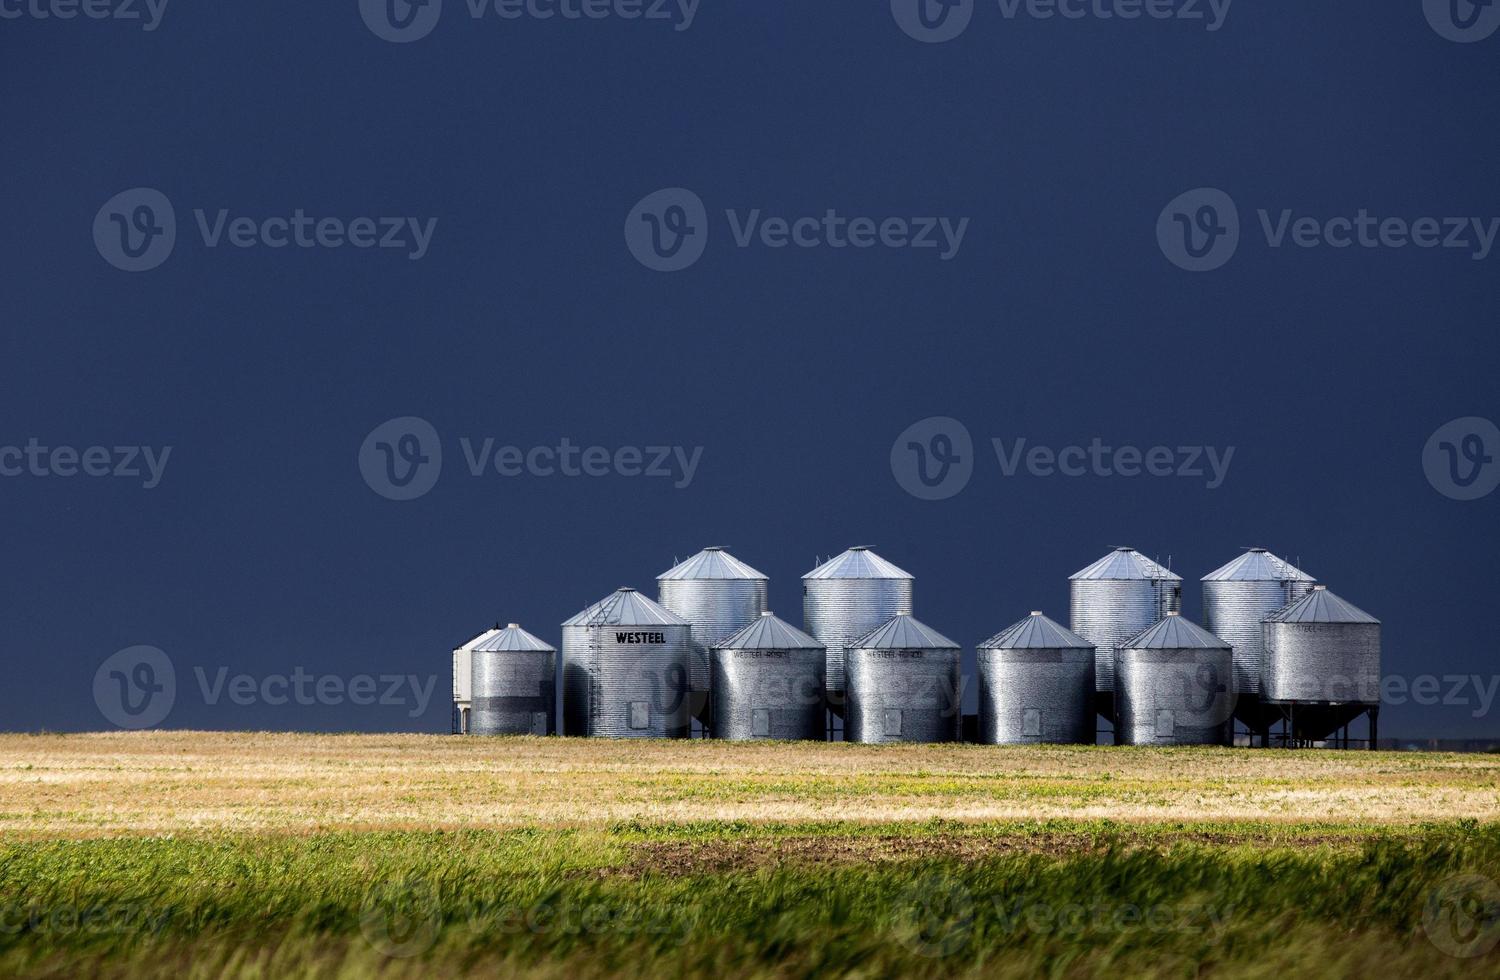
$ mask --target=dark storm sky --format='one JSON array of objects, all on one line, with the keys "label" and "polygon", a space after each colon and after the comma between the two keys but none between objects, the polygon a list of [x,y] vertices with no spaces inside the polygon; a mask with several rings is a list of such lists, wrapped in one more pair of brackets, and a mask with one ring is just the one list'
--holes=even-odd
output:
[{"label": "dark storm sky", "polygon": [[[888,2],[702,2],[688,30],[650,20],[473,19],[464,0],[449,0],[429,37],[389,44],[367,28],[356,2],[169,3],[155,31],[117,20],[0,19],[0,115],[8,178],[0,184],[0,445],[173,447],[158,487],[127,477],[0,477],[6,558],[0,729],[100,729],[94,671],[117,649],[150,644],[171,657],[179,685],[168,727],[446,731],[449,649],[495,619],[516,621],[556,643],[560,621],[622,583],[655,593],[654,575],[705,545],[722,544],[771,576],[772,608],[800,624],[800,575],[849,544],[868,544],[917,576],[916,615],[968,646],[1037,608],[1066,620],[1068,575],[1122,542],[1162,559],[1189,579],[1184,612],[1199,615],[1198,578],[1252,544],[1272,547],[1384,621],[1387,673],[1495,676],[1496,495],[1460,502],[1437,491],[1423,472],[1423,444],[1452,418],[1500,418],[1500,256],[1444,248],[1270,247],[1257,212],[1317,217],[1500,217],[1500,35],[1465,45],[1438,36],[1417,0],[1234,3],[1216,32],[1200,21],[1007,18],[997,0],[979,0],[967,30],[947,43],[919,43],[897,27]],[[1032,444],[1235,447],[1222,487],[1203,478],[1004,475],[989,440]],[[739,215],[968,218],[960,250],[736,247],[726,209]],[[311,217],[436,217],[430,250],[207,246],[193,214],[289,218],[298,207]],[[691,484],[650,477],[470,476],[460,439],[514,446],[703,447]],[[194,669],[263,678],[300,667],[313,675],[438,675],[426,712],[404,705],[207,703]],[[1209,273],[1179,270],[1158,247],[1156,220],[1171,199],[1200,186],[1223,189],[1238,205],[1243,236],[1231,262]],[[681,272],[655,272],[633,258],[621,230],[639,199],[670,186],[700,195],[711,227],[703,259]],[[176,208],[176,249],[158,269],[129,274],[104,261],[90,229],[106,200],[136,186],[158,189]],[[933,415],[960,419],[975,441],[970,483],[946,501],[917,500],[892,475],[891,447],[904,428]],[[442,477],[418,500],[390,501],[366,485],[357,458],[370,431],[400,415],[424,418],[442,438]],[[1485,735],[1498,728],[1471,687],[1464,703],[1387,706],[1381,734]]]}]

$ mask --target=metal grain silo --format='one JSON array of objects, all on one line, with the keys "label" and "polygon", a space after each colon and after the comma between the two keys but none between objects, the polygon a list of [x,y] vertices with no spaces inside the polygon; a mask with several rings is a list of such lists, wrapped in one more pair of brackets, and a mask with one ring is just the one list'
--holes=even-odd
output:
[{"label": "metal grain silo", "polygon": [[1117,743],[1135,745],[1231,745],[1233,728],[1232,649],[1228,643],[1173,612],[1153,627],[1122,644],[1117,651]]},{"label": "metal grain silo", "polygon": [[1091,744],[1095,743],[1095,649],[1092,644],[1038,611],[981,644],[977,651],[979,690],[979,741],[989,744],[1059,743]]},{"label": "metal grain silo", "polygon": [[766,611],[755,620],[711,650],[713,732],[716,737],[735,740],[764,739],[823,740],[825,729],[825,648],[821,642]]},{"label": "metal grain silo", "polygon": [[878,628],[848,645],[846,663],[848,700],[846,738],[850,741],[869,743],[910,742],[951,742],[960,740],[962,723],[961,649],[957,644],[903,612]]},{"label": "metal grain silo", "polygon": [[1265,618],[1308,594],[1317,580],[1262,548],[1253,548],[1202,579],[1204,616],[1204,627],[1232,645],[1234,653],[1234,686],[1243,708],[1260,693],[1264,649],[1262,623]]},{"label": "metal grain silo", "polygon": [[556,732],[556,649],[513,623],[476,644],[471,651],[473,701],[470,732],[476,735],[497,735],[520,734],[547,735]]},{"label": "metal grain silo", "polygon": [[1128,546],[1119,548],[1071,576],[1070,629],[1096,647],[1096,705],[1102,715],[1110,717],[1112,696],[1115,689],[1115,651],[1118,646],[1162,619],[1168,612],[1181,612],[1182,578]]},{"label": "metal grain silo", "polygon": [[804,629],[827,647],[827,686],[830,702],[836,712],[842,712],[845,687],[845,647],[898,614],[911,615],[914,577],[862,546],[855,546],[804,575]]},{"label": "metal grain silo", "polygon": [[621,588],[563,623],[564,725],[566,734],[611,737],[687,737],[690,732],[689,687],[690,625],[683,619],[632,589]]},{"label": "metal grain silo", "polygon": [[691,624],[692,658],[689,683],[699,705],[694,713],[706,718],[711,676],[710,649],[757,619],[767,610],[768,577],[738,560],[720,547],[709,547],[657,577],[660,604]]},{"label": "metal grain silo", "polygon": [[1295,702],[1375,704],[1379,702],[1381,658],[1381,621],[1327,590],[1326,586],[1318,585],[1301,600],[1269,617],[1263,625],[1265,652],[1262,679],[1262,698],[1269,702]]},{"label": "metal grain silo", "polygon": [[456,734],[467,734],[470,727],[472,704],[471,652],[475,646],[499,632],[500,628],[498,622],[493,628],[485,630],[468,641],[454,648],[452,652],[452,679],[453,699],[452,732]]}]

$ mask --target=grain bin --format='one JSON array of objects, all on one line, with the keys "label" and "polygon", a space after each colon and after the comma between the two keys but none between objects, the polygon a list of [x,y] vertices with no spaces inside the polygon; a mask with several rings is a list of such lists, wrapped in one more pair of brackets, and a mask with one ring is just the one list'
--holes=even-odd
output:
[{"label": "grain bin", "polygon": [[660,605],[691,623],[692,658],[690,672],[690,684],[699,706],[695,713],[706,719],[711,676],[709,660],[711,648],[759,618],[767,609],[768,577],[738,560],[721,547],[709,547],[657,577]]},{"label": "grain bin", "polygon": [[803,576],[804,596],[804,629],[824,644],[827,650],[827,686],[830,702],[836,712],[842,713],[845,685],[845,647],[852,641],[859,639],[897,615],[912,613],[913,577],[863,546],[855,546]]},{"label": "grain bin", "polygon": [[1253,548],[1202,579],[1205,628],[1232,645],[1234,653],[1234,687],[1243,709],[1260,694],[1264,648],[1262,623],[1265,618],[1308,594],[1317,580],[1262,548]]},{"label": "grain bin", "polygon": [[729,637],[711,651],[712,683],[712,730],[716,737],[734,740],[767,739],[823,740],[825,728],[824,688],[825,648],[821,642],[766,611],[758,619]]},{"label": "grain bin", "polygon": [[979,690],[979,741],[989,744],[1062,743],[1094,744],[1095,740],[1095,648],[1091,643],[1038,611],[981,644],[977,651]]},{"label": "grain bin", "polygon": [[474,735],[497,735],[520,734],[548,735],[556,732],[556,649],[512,622],[478,643],[471,651],[473,702],[470,731]]},{"label": "grain bin", "polygon": [[457,734],[467,734],[470,728],[472,705],[471,653],[475,646],[499,632],[500,628],[498,622],[493,628],[485,630],[468,641],[454,648],[452,652],[452,682],[453,698],[452,733]]},{"label": "grain bin", "polygon": [[1111,697],[1115,689],[1115,651],[1118,646],[1158,622],[1169,612],[1181,612],[1182,578],[1128,546],[1119,548],[1071,576],[1070,629],[1096,647],[1096,703],[1101,713],[1109,718]]},{"label": "grain bin", "polygon": [[690,733],[689,688],[690,626],[686,621],[631,588],[621,588],[563,623],[564,725],[566,734],[611,737],[685,737]]},{"label": "grain bin", "polygon": [[849,741],[869,743],[958,741],[961,735],[962,711],[961,648],[957,644],[905,613],[901,613],[863,637],[849,642],[846,659],[848,710],[846,737]]},{"label": "grain bin", "polygon": [[1118,647],[1116,743],[1136,745],[1229,745],[1232,741],[1233,694],[1232,689],[1232,650],[1228,643],[1172,611],[1162,621]]},{"label": "grain bin", "polygon": [[1269,702],[1294,702],[1379,704],[1381,657],[1381,621],[1327,590],[1326,586],[1318,585],[1302,599],[1269,617],[1263,625],[1265,652],[1262,679],[1262,698]]}]

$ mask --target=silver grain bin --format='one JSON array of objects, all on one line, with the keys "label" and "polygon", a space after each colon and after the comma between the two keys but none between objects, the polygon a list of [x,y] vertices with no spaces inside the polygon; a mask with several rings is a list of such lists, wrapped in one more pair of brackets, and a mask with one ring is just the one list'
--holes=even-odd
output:
[{"label": "silver grain bin", "polygon": [[477,735],[547,735],[555,733],[557,650],[513,622],[475,645],[471,653],[473,697],[471,733]]},{"label": "silver grain bin", "polygon": [[841,710],[845,685],[845,648],[849,643],[862,637],[899,614],[912,614],[913,576],[862,546],[855,546],[804,575],[804,629],[827,647],[827,684],[830,700],[836,710]]},{"label": "silver grain bin", "polygon": [[1263,625],[1265,652],[1262,680],[1262,696],[1264,701],[1379,704],[1381,657],[1381,621],[1328,591],[1326,586],[1318,585],[1301,600],[1269,617]]},{"label": "silver grain bin", "polygon": [[1153,627],[1123,643],[1117,652],[1118,712],[1116,735],[1117,744],[1144,745],[1231,745],[1234,700],[1232,690],[1232,649],[1228,643],[1174,612]]},{"label": "silver grain bin", "polygon": [[767,609],[768,577],[738,560],[721,547],[709,547],[657,577],[660,604],[691,623],[692,657],[689,683],[701,706],[697,712],[705,718],[711,675],[709,661],[711,648],[760,617]]},{"label": "silver grain bin", "polygon": [[454,648],[452,652],[452,679],[453,701],[452,732],[456,734],[467,734],[470,728],[472,705],[471,655],[474,646],[500,632],[500,628],[498,622],[493,628],[485,630],[468,641]]},{"label": "silver grain bin", "polygon": [[623,587],[563,623],[564,725],[566,734],[611,737],[686,737],[690,734],[689,669],[691,651],[690,628],[688,622],[634,590]]},{"label": "silver grain bin", "polygon": [[1090,744],[1095,743],[1095,646],[1037,610],[1029,616],[981,644],[976,652],[979,684],[979,741],[989,744],[1063,743]]},{"label": "silver grain bin", "polygon": [[[1103,696],[1115,692],[1115,651],[1118,646],[1159,621],[1169,612],[1181,612],[1182,578],[1130,547],[1121,547],[1071,576],[1070,629],[1096,647],[1096,691]],[[1101,711],[1107,714],[1107,705],[1100,704]]]},{"label": "silver grain bin", "polygon": [[823,740],[825,728],[824,686],[825,648],[818,640],[765,611],[755,620],[711,650],[712,680],[712,730],[716,737],[734,740],[763,739]]},{"label": "silver grain bin", "polygon": [[957,644],[903,612],[847,647],[847,741],[870,743],[913,742],[951,742],[960,740],[962,724],[961,650]]},{"label": "silver grain bin", "polygon": [[1316,579],[1262,548],[1253,548],[1202,579],[1205,628],[1231,644],[1234,651],[1234,686],[1237,695],[1259,696],[1264,652],[1262,621],[1311,592]]}]

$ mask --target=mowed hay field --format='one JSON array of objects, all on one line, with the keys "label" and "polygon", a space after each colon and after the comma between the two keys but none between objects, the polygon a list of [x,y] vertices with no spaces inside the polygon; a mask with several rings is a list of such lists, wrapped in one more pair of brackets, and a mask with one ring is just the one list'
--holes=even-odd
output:
[{"label": "mowed hay field", "polygon": [[1084,747],[890,746],[195,733],[0,736],[0,976],[105,976],[768,976],[1201,976],[1500,975],[1500,756]]}]

